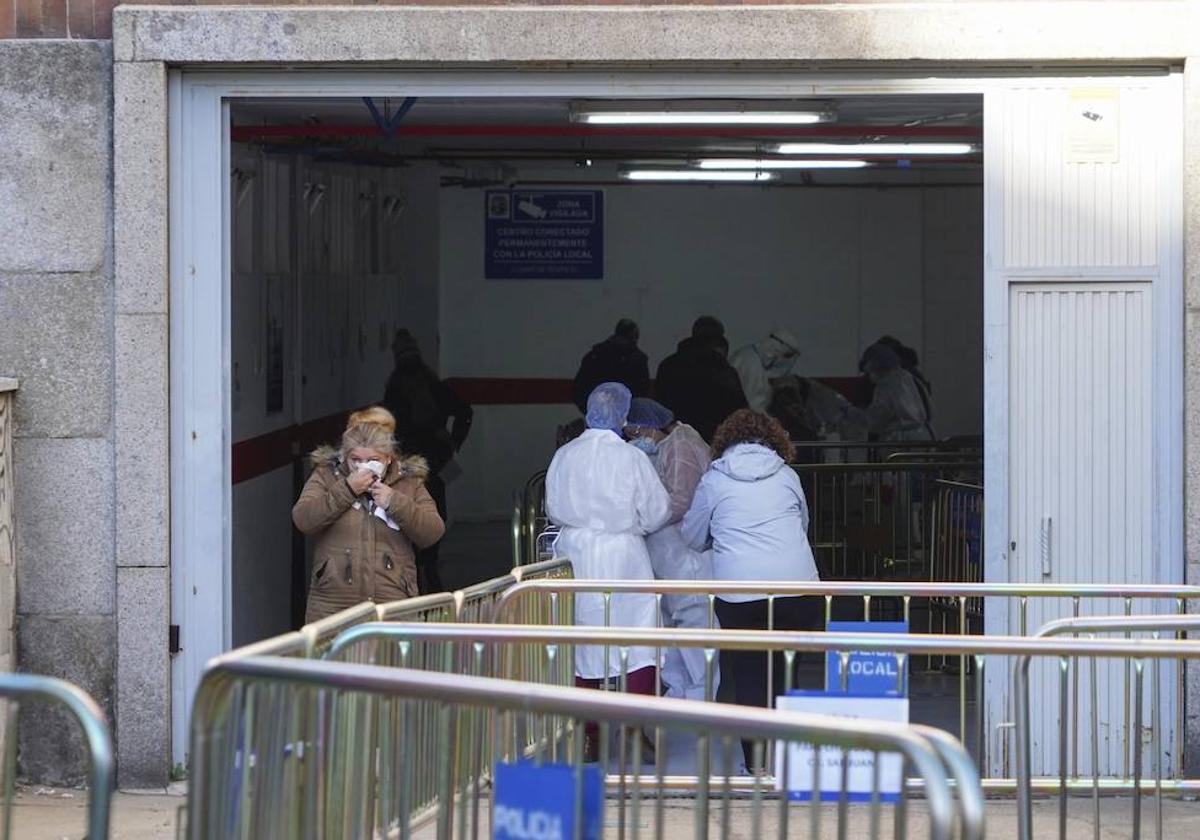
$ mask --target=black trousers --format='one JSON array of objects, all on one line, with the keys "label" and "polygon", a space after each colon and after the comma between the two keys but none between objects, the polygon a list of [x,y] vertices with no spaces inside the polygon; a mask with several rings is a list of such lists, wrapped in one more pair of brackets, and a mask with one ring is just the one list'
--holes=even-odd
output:
[{"label": "black trousers", "polygon": [[[773,654],[750,651],[725,651],[722,655],[722,684],[729,680],[733,683],[733,700],[739,705],[767,708],[771,698],[783,694],[786,686],[786,662],[782,652],[775,652],[770,686],[768,683],[768,666]],[[824,629],[823,599],[818,596],[777,598],[774,603],[773,630],[811,631]],[[722,629],[768,630],[768,599],[745,602],[728,602],[718,598],[715,603],[716,613]],[[743,741],[743,749],[747,767],[753,764],[753,742]],[[794,670],[791,685],[797,687],[796,675]],[[797,655],[794,665],[800,660]]]},{"label": "black trousers", "polygon": [[[418,574],[418,587],[421,595],[445,591],[438,564],[440,541],[431,547],[417,551],[416,562]],[[429,475],[426,480],[426,488],[435,503],[439,515],[445,521],[447,516],[446,485],[441,475]]]}]

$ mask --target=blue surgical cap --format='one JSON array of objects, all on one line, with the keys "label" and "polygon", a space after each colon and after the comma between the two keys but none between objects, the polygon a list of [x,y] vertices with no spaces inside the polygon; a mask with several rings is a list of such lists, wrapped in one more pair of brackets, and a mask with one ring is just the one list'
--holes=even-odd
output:
[{"label": "blue surgical cap", "polygon": [[672,424],[675,418],[671,410],[655,400],[643,397],[633,398],[627,422],[628,424],[641,427],[663,429]]},{"label": "blue surgical cap", "polygon": [[619,433],[625,425],[632,401],[632,394],[628,387],[620,383],[608,382],[595,387],[588,400],[586,420],[589,428],[610,430]]}]

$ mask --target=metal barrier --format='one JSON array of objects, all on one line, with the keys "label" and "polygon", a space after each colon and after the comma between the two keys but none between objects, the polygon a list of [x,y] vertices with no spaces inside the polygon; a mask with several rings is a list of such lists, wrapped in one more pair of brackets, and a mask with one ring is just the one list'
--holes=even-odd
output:
[{"label": "metal barrier", "polygon": [[982,462],[974,460],[920,460],[916,462],[793,465],[804,489],[810,514],[809,541],[823,580],[930,580],[930,506],[938,482],[947,480],[977,482],[982,478]]},{"label": "metal barrier", "polygon": [[547,526],[548,520],[545,510],[545,494],[546,470],[541,470],[529,478],[522,492],[520,502],[520,537],[521,553],[519,565],[527,565],[546,559],[538,556],[538,537]]},{"label": "metal barrier", "polygon": [[[1125,706],[1122,750],[1125,760],[1125,775],[1132,780],[1132,837],[1141,837],[1141,797],[1143,777],[1145,668],[1142,658],[1152,659],[1150,745],[1155,801],[1155,837],[1163,838],[1163,810],[1162,683],[1162,655],[1145,649],[1139,658],[1124,661],[1124,686]],[[1081,708],[1079,688],[1079,656],[1061,658],[1057,670],[1058,677],[1059,837],[1066,840],[1069,779],[1077,783],[1083,778],[1079,753],[1081,721],[1089,715]],[[1040,638],[1085,634],[1092,636],[1121,632],[1127,639],[1134,633],[1151,633],[1156,641],[1164,630],[1181,639],[1186,633],[1200,630],[1200,615],[1178,616],[1115,616],[1061,619],[1044,625],[1035,635]],[[1032,839],[1032,740],[1030,682],[1030,656],[1021,656],[1013,672],[1017,722],[1017,761],[1019,828],[1022,840]],[[1100,667],[1095,657],[1090,658],[1090,689],[1087,699],[1091,714],[1091,789],[1096,837],[1100,831],[1101,750]],[[1200,658],[1200,644],[1187,645],[1188,658]],[[1177,730],[1174,757],[1181,758],[1178,746],[1184,734]],[[1183,673],[1174,676],[1182,684]]]},{"label": "metal barrier", "polygon": [[[968,635],[980,628],[968,607],[973,603],[986,604],[988,610],[1009,612],[1013,635],[1026,636],[1033,625],[1029,616],[1063,614],[1079,617],[1086,603],[1093,614],[1111,614],[1120,612],[1185,613],[1190,602],[1200,601],[1200,587],[1184,586],[1080,584],[905,583],[670,581],[613,581],[579,580],[522,582],[503,594],[494,616],[497,623],[545,625],[573,625],[574,594],[588,593],[608,599],[617,594],[647,593],[659,598],[668,595],[701,595],[709,600],[710,617],[715,612],[715,599],[725,594],[760,594],[771,600],[785,597],[815,596],[824,598],[826,621],[834,618],[864,620],[894,619],[907,621],[911,630]],[[958,714],[957,732],[964,742],[978,741],[986,748],[988,733],[979,731],[988,721],[1009,720],[1007,708],[983,706],[984,687],[991,692],[1005,692],[1012,683],[1005,671],[986,673],[970,653],[950,654],[941,649],[933,659],[922,656],[911,663],[914,674],[947,692]],[[989,750],[977,748],[997,774],[1010,775],[1006,740]],[[1183,732],[1184,684],[1181,678],[1172,686],[1174,731]],[[968,711],[975,703],[979,720],[973,728]],[[769,630],[774,630],[774,609],[768,609]],[[940,611],[930,606],[938,601],[944,605]]]},{"label": "metal barrier", "polygon": [[512,573],[454,592],[437,593],[384,603],[364,602],[291,632],[247,645],[229,652],[218,658],[250,656],[290,656],[304,658],[319,658],[324,655],[332,641],[346,629],[363,623],[381,621],[414,622],[491,621],[495,603],[503,591],[521,581],[543,580],[558,581],[572,579],[572,568],[568,559],[561,558],[515,569]]},{"label": "metal barrier", "polygon": [[[709,599],[711,614],[714,600],[722,595],[751,594],[775,598],[816,595],[825,599],[827,621],[838,616],[866,620],[896,619],[908,621],[913,629],[970,635],[969,604],[979,598],[1011,611],[1017,636],[1028,635],[1030,605],[1069,603],[1072,617],[1079,617],[1083,602],[1097,602],[1104,615],[1120,609],[1131,615],[1136,606],[1152,606],[1159,612],[1164,604],[1177,613],[1185,613],[1189,601],[1200,600],[1200,586],[1129,584],[1045,584],[933,582],[753,581],[629,581],[583,579],[520,581],[500,597],[494,620],[498,623],[539,623],[522,620],[530,615],[560,615],[560,623],[573,623],[564,611],[564,596],[590,592],[610,597],[615,594],[699,595]],[[920,619],[919,612],[932,598],[948,602],[957,616],[956,626]],[[544,602],[545,609],[523,613],[525,601]]]},{"label": "metal barrier", "polygon": [[[930,838],[983,837],[982,793],[960,747],[944,734],[923,728],[574,689],[524,685],[513,681],[329,662],[253,657],[221,661],[208,669],[199,688],[192,721],[193,772],[188,795],[188,837],[229,838],[412,836],[413,829],[433,821],[439,840],[480,835],[485,818],[492,823],[497,809],[484,792],[494,763],[566,764],[576,780],[575,814],[581,816],[584,769],[583,731],[593,721],[603,741],[618,740],[617,759],[607,763],[614,795],[608,806],[621,836],[680,836],[679,821],[690,821],[694,838],[729,837],[735,812],[753,826],[751,836],[794,836],[793,824],[808,824],[812,838],[825,837],[830,818],[837,837],[846,837],[854,816],[876,837],[885,829],[879,771],[874,772],[867,804],[851,806],[845,782],[849,757],[866,752],[876,758],[894,752],[921,778]],[[835,805],[822,805],[819,788],[807,805],[776,794],[761,776],[752,780],[749,798],[736,798],[732,783],[732,755],[739,739],[752,740],[758,753],[771,744],[840,752],[843,782]],[[645,775],[640,733],[652,730],[662,746],[668,734],[689,736],[711,770],[701,775],[695,801],[670,806],[663,752],[654,754],[654,773]],[[892,807],[895,836],[908,836],[911,813],[906,795]],[[291,713],[303,696],[321,698],[324,716],[301,718]],[[385,751],[372,748],[389,729],[406,734]],[[524,728],[542,733],[532,751],[516,735]],[[411,736],[427,730],[435,734],[432,743]],[[652,805],[653,820],[642,820]]]},{"label": "metal barrier", "polygon": [[[803,652],[836,653],[841,657],[841,674],[847,673],[846,660],[854,652],[874,652],[895,655],[898,678],[903,679],[906,662],[917,656],[970,656],[982,674],[990,657],[1037,657],[1054,663],[1066,657],[1111,658],[1141,673],[1136,663],[1144,657],[1182,661],[1200,658],[1200,643],[1170,640],[1150,642],[1136,639],[1098,640],[1068,640],[1040,637],[979,637],[881,634],[809,633],[609,628],[452,625],[359,625],[336,640],[330,656],[347,656],[354,652],[360,661],[372,662],[392,649],[405,649],[410,657],[426,646],[444,651],[453,644],[468,649],[485,674],[509,677],[513,662],[528,661],[531,655],[544,660],[540,673],[551,674],[556,663],[570,661],[571,646],[589,644],[624,649],[634,645],[657,649],[660,663],[668,647],[698,648],[713,653],[720,650],[770,651],[782,655],[786,665],[785,690],[795,687],[797,656]],[[1093,786],[1082,785],[1060,770],[1057,775],[1032,778],[1025,749],[1026,764],[1017,763],[1018,778],[997,775],[983,780],[984,788],[997,793],[1068,792],[1094,789],[1109,794],[1126,794],[1146,788],[1135,763],[1132,775],[1097,778]],[[1173,617],[1140,617],[1128,625],[1121,617],[1092,619],[1072,625],[1084,629],[1113,621],[1113,631],[1141,627],[1200,627],[1200,618],[1186,617],[1178,625]],[[1186,779],[1177,760],[1170,780],[1164,779],[1160,763],[1153,790],[1195,797],[1200,791],[1200,779]],[[1019,714],[1011,725],[1028,744],[1029,718]],[[1029,696],[1019,668],[1014,674],[1018,698]],[[1113,731],[1120,728],[1122,709],[1112,710],[1113,720],[1104,724]],[[672,784],[690,789],[697,779],[679,775]],[[1134,704],[1133,732],[1140,732],[1141,714]],[[984,754],[977,755],[978,766],[987,767]],[[977,744],[988,749],[989,741],[984,737]]]},{"label": "metal barrier", "polygon": [[89,755],[89,795],[87,813],[87,837],[91,840],[108,840],[110,827],[111,798],[115,782],[112,739],[103,712],[90,696],[76,686],[56,678],[19,673],[0,673],[0,712],[6,714],[4,724],[10,736],[0,759],[0,838],[10,840],[12,833],[12,812],[16,765],[16,726],[20,705],[27,701],[46,701],[61,706],[79,723]]}]

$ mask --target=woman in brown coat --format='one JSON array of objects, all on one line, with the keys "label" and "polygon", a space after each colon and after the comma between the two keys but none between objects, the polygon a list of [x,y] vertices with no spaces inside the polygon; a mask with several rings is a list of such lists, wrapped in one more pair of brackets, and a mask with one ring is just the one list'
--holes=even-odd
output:
[{"label": "woman in brown coat", "polygon": [[396,421],[385,409],[375,407],[351,414],[339,448],[322,447],[311,455],[314,469],[291,513],[297,529],[316,538],[305,621],[312,622],[365,601],[387,602],[414,596],[418,593],[415,551],[434,544],[444,535],[445,525],[423,483],[429,471],[424,459],[398,457],[393,437]]}]

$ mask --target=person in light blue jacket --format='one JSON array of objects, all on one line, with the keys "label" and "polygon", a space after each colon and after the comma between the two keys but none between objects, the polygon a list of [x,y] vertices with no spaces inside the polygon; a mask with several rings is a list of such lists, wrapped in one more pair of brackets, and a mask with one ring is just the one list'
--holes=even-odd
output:
[{"label": "person in light blue jacket", "polygon": [[[789,464],[794,454],[788,435],[779,422],[766,414],[745,409],[733,413],[715,432],[712,447],[715,460],[701,480],[682,525],[682,537],[697,552],[712,546],[715,580],[814,582],[820,578],[807,534],[809,519],[807,502],[798,477]],[[715,608],[722,628],[808,630],[821,629],[824,623],[820,597],[776,598],[771,623],[766,593],[718,595]],[[772,686],[768,684],[768,656],[762,653],[729,652],[738,704],[766,707],[783,691],[785,668],[782,656],[777,656]]]}]

